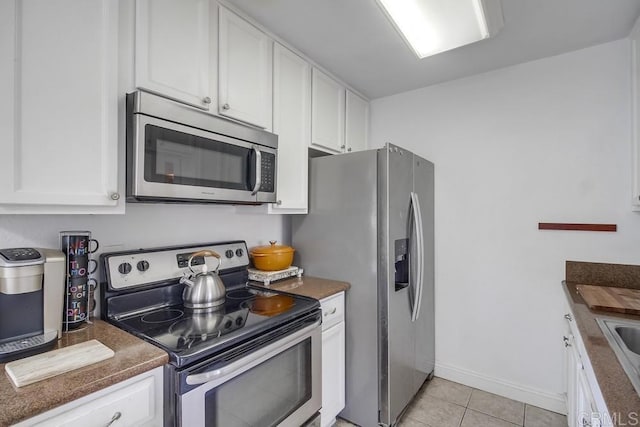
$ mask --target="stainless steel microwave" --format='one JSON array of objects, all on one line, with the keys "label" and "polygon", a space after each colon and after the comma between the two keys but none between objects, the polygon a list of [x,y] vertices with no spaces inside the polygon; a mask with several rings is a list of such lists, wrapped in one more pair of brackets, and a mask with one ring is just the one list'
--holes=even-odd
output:
[{"label": "stainless steel microwave", "polygon": [[243,204],[256,204],[276,202],[277,135],[227,120],[165,98],[142,91],[137,91],[126,95],[126,160],[127,200],[145,202],[187,202],[198,203],[209,202]]}]

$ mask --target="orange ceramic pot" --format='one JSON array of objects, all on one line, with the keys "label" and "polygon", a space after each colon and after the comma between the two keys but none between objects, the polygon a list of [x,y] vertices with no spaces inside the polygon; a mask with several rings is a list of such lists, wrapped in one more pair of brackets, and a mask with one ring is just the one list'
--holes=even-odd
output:
[{"label": "orange ceramic pot", "polygon": [[291,266],[295,250],[291,246],[283,245],[276,245],[276,241],[270,241],[270,246],[260,246],[252,248],[250,252],[255,268],[265,271],[276,271],[286,269]]}]

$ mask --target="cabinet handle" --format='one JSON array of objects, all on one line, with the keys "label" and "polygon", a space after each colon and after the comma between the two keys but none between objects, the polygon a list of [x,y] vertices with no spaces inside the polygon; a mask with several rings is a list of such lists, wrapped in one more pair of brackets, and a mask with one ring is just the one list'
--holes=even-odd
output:
[{"label": "cabinet handle", "polygon": [[582,426],[585,427],[590,427],[592,426],[591,422],[587,421],[585,417],[583,415],[582,418]]},{"label": "cabinet handle", "polygon": [[279,205],[283,204],[282,203],[282,200],[277,200],[276,204]]},{"label": "cabinet handle", "polygon": [[340,149],[341,148],[343,151],[346,147],[346,146],[345,144],[341,145]]},{"label": "cabinet handle", "polygon": [[120,198],[120,194],[116,192],[112,192],[110,195],[110,198],[115,201],[119,200]]},{"label": "cabinet handle", "polygon": [[351,152],[352,150],[351,146],[350,148],[347,149],[348,152]]},{"label": "cabinet handle", "polygon": [[564,318],[569,321],[572,321],[572,317],[571,314],[568,313],[564,315]]},{"label": "cabinet handle", "polygon": [[335,314],[337,310],[337,307],[334,307],[332,311],[324,313],[324,315],[325,317],[331,315]]},{"label": "cabinet handle", "polygon": [[207,96],[208,97],[204,97],[202,101],[205,104],[210,104],[212,102],[211,98]]},{"label": "cabinet handle", "polygon": [[563,340],[565,347],[569,347],[572,345],[569,342],[569,338],[565,336],[563,336]]},{"label": "cabinet handle", "polygon": [[230,109],[230,105],[227,103],[225,103],[222,107],[223,110],[228,110]]},{"label": "cabinet handle", "polygon": [[116,421],[121,418],[122,415],[121,412],[115,412],[108,424],[104,427],[109,427]]}]

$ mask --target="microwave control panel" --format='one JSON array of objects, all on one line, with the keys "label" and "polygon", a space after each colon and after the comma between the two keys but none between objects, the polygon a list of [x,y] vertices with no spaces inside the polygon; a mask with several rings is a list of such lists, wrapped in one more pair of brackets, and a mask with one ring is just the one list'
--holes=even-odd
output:
[{"label": "microwave control panel", "polygon": [[269,192],[271,193],[275,191],[275,166],[276,156],[271,153],[264,153],[263,151],[261,161],[261,176],[262,182],[259,191],[264,192]]}]

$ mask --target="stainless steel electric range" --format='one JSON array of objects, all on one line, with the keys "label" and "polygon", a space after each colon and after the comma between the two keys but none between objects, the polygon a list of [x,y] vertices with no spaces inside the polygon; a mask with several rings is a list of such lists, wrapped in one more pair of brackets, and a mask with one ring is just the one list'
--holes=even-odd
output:
[{"label": "stainless steel electric range", "polygon": [[[321,315],[318,300],[294,295],[267,292],[250,284],[247,271],[249,263],[246,244],[243,240],[108,253],[101,256],[102,278],[101,291],[103,319],[167,351],[171,362],[165,367],[165,425],[190,427],[205,426],[294,426],[319,424],[319,412],[321,405]],[[189,273],[187,261],[192,254],[202,250],[211,250],[221,255],[219,273],[226,289],[225,303],[215,308],[206,310],[187,309],[183,304],[182,297],[184,286],[179,279]],[[206,264],[210,272],[217,267],[214,258],[195,257],[192,262],[194,271]]]}]

